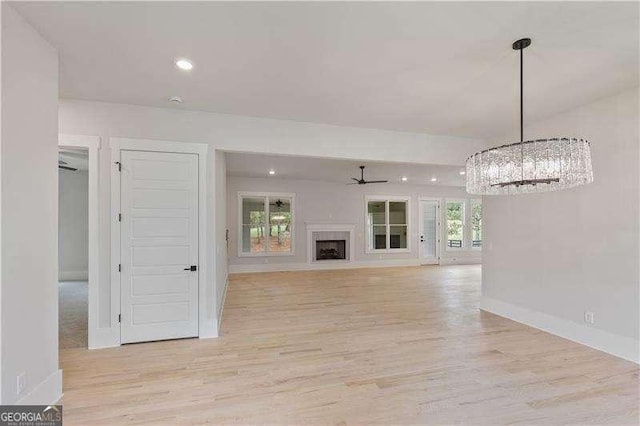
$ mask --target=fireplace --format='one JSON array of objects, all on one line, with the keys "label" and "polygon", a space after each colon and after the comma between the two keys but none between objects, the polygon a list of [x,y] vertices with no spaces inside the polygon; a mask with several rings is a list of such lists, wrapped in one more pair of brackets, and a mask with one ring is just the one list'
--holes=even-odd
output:
[{"label": "fireplace", "polygon": [[314,264],[319,268],[331,268],[338,263],[354,262],[354,244],[355,224],[325,223],[306,223],[307,237],[307,260],[309,264]]},{"label": "fireplace", "polygon": [[316,261],[327,260],[346,260],[346,240],[315,240],[316,247],[315,251],[316,255]]}]

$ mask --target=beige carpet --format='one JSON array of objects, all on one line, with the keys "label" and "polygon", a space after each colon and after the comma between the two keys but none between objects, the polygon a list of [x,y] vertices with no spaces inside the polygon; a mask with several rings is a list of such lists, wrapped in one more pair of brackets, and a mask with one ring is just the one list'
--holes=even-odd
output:
[{"label": "beige carpet", "polygon": [[59,282],[59,348],[63,349],[72,348],[87,348],[88,344],[87,336],[88,318],[88,281],[67,281],[65,282]]}]

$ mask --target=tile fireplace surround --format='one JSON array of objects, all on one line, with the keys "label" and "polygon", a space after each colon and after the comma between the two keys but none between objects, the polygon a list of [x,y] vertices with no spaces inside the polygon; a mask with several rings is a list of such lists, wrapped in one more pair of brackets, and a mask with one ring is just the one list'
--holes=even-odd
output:
[{"label": "tile fireplace surround", "polygon": [[[328,264],[333,263],[344,263],[353,262],[354,258],[353,254],[355,247],[354,235],[355,231],[355,224],[321,223],[306,223],[307,237],[307,259],[308,263],[324,263]],[[345,240],[345,259],[332,259],[316,260],[316,241],[321,241],[324,240]]]}]

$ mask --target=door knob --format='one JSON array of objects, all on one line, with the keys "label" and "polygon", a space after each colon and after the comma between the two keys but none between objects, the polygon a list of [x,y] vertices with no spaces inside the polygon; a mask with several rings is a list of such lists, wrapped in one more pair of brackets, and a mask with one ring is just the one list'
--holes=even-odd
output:
[{"label": "door knob", "polygon": [[186,271],[197,271],[197,266],[195,265],[191,265],[191,266],[183,269]]}]

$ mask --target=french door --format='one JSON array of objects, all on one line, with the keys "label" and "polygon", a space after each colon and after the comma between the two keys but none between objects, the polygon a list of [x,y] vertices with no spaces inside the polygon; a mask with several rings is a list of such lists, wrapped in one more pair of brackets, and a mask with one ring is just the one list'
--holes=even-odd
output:
[{"label": "french door", "polygon": [[198,156],[194,154],[122,150],[121,159],[121,343],[127,343],[198,336]]},{"label": "french door", "polygon": [[420,238],[419,243],[421,264],[439,264],[440,240],[440,202],[437,200],[421,199],[419,206],[419,228]]}]

